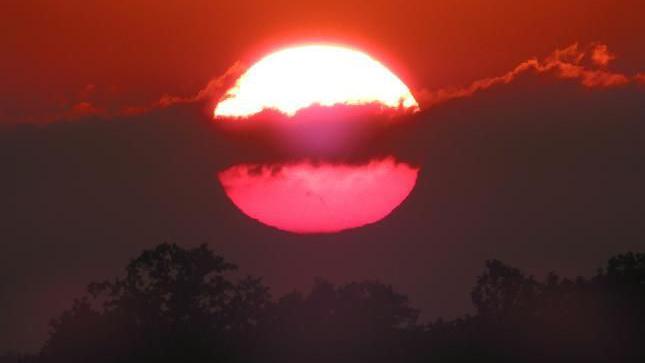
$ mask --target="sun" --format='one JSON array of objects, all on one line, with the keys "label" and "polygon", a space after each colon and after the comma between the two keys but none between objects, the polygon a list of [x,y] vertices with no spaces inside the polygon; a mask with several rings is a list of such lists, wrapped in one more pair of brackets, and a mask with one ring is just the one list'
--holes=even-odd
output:
[{"label": "sun", "polygon": [[[309,44],[279,50],[264,57],[247,69],[221,99],[214,109],[214,118],[219,121],[269,120],[276,115],[262,111],[275,111],[290,122],[277,124],[280,145],[298,145],[280,160],[266,160],[234,164],[216,173],[219,183],[233,204],[244,214],[266,225],[294,233],[333,233],[378,222],[392,213],[411,193],[417,180],[420,168],[397,159],[396,155],[375,154],[355,163],[343,163],[330,156],[339,150],[353,150],[344,144],[354,142],[351,136],[366,129],[349,127],[355,125],[351,120],[359,118],[369,122],[379,120],[385,113],[392,118],[403,116],[418,110],[419,106],[408,88],[395,74],[367,54],[349,47]],[[310,160],[307,156],[313,150],[317,160]],[[346,116],[359,109],[357,118]],[[343,151],[342,159],[352,158]],[[252,128],[257,123],[249,122]]]},{"label": "sun", "polygon": [[292,117],[297,111],[313,105],[332,106],[337,104],[356,105],[376,103],[386,108],[418,109],[418,104],[408,88],[398,77],[382,64],[363,52],[344,46],[311,44],[286,48],[267,55],[249,68],[226,93],[214,110],[214,117],[238,118],[247,117],[268,109],[278,111]]}]

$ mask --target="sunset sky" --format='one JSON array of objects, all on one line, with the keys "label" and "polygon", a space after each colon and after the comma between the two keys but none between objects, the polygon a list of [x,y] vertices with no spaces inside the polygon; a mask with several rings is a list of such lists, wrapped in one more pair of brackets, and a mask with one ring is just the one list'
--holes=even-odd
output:
[{"label": "sunset sky", "polygon": [[[540,277],[553,270],[574,276],[591,274],[610,254],[645,248],[645,123],[645,3],[641,1],[319,1],[79,1],[11,1],[0,14],[2,54],[0,61],[0,160],[2,164],[0,230],[0,350],[36,351],[46,337],[48,320],[62,311],[89,281],[113,277],[139,251],[167,240],[191,246],[204,242],[246,272],[260,276],[278,293],[308,286],[316,275],[340,282],[356,279],[379,279],[407,293],[426,319],[457,316],[470,310],[468,293],[486,258],[499,258]],[[379,60],[403,81],[419,103],[420,111],[387,134],[371,134],[358,159],[394,154],[420,168],[417,184],[405,203],[382,222],[341,233],[312,236],[293,234],[262,225],[245,216],[231,204],[216,179],[217,172],[238,164],[281,158],[289,151],[271,149],[275,145],[255,129],[242,135],[222,131],[212,120],[213,108],[237,75],[268,52],[302,42],[332,42],[358,48]]]},{"label": "sunset sky", "polygon": [[618,56],[612,68],[629,73],[640,71],[645,59],[641,36],[645,31],[642,19],[645,5],[638,1],[470,1],[319,1],[234,1],[127,1],[28,1],[15,2],[3,10],[0,39],[6,52],[0,62],[3,81],[0,110],[3,122],[40,121],[68,113],[83,113],[83,109],[111,110],[148,105],[165,96],[193,96],[211,80],[222,75],[234,62],[251,60],[282,44],[315,40],[337,41],[359,46],[385,62],[414,90],[461,86],[478,79],[504,73],[526,59],[543,56],[577,42],[582,45],[603,41]]}]

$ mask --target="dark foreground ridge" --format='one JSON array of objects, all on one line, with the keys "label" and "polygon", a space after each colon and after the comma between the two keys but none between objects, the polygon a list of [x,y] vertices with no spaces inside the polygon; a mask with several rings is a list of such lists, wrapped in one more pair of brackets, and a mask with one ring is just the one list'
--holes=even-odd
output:
[{"label": "dark foreground ridge", "polygon": [[450,321],[438,320],[428,324],[417,321],[418,311],[410,306],[406,296],[378,281],[353,282],[337,286],[319,278],[308,293],[293,292],[274,300],[260,278],[241,277],[236,267],[203,245],[192,250],[165,243],[143,253],[127,265],[125,275],[110,281],[90,283],[85,297],[75,301],[70,309],[52,321],[50,337],[37,355],[4,354],[0,362],[90,362],[94,363],[123,362],[295,362],[483,362],[643,362],[645,354],[645,254],[628,253],[610,258],[606,267],[590,278],[565,279],[551,273],[542,282],[497,260],[489,260],[470,294],[477,313]]}]

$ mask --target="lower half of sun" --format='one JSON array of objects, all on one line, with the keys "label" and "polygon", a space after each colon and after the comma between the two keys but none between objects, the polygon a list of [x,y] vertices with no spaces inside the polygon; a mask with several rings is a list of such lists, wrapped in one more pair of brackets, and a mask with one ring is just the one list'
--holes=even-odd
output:
[{"label": "lower half of sun", "polygon": [[[299,159],[296,151],[289,161],[278,160],[274,162],[240,163],[218,172],[219,181],[229,198],[244,214],[265,224],[283,230],[296,233],[331,233],[375,223],[385,218],[406,199],[414,187],[419,170],[392,155],[386,157],[378,156],[362,162],[346,163],[323,159],[313,162],[305,158]],[[361,107],[368,105],[377,105],[373,112],[386,110],[392,114],[407,114],[418,110],[418,104],[405,84],[385,66],[365,53],[348,47],[312,44],[286,48],[267,55],[247,69],[221,99],[213,111],[217,122],[260,122],[265,111],[282,114],[289,122],[281,127],[310,122],[310,118],[302,116],[308,108]],[[335,144],[334,140],[327,140],[321,131],[321,139],[314,143],[323,149],[326,143]],[[285,132],[284,138],[294,137],[293,133]],[[359,132],[352,127],[345,132]],[[362,116],[369,122],[370,114]]]}]

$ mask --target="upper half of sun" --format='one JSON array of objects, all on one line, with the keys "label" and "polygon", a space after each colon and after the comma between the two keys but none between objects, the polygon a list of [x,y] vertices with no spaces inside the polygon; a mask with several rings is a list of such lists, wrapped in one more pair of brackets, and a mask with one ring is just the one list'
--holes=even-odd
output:
[{"label": "upper half of sun", "polygon": [[346,47],[329,45],[302,45],[279,50],[264,57],[245,71],[236,82],[225,94],[215,108],[214,113],[215,118],[231,117],[235,118],[248,117],[267,109],[275,110],[292,117],[298,110],[314,105],[329,106],[340,104],[351,105],[378,104],[385,108],[393,109],[418,110],[418,105],[407,86],[394,74],[382,64],[363,52]]}]

